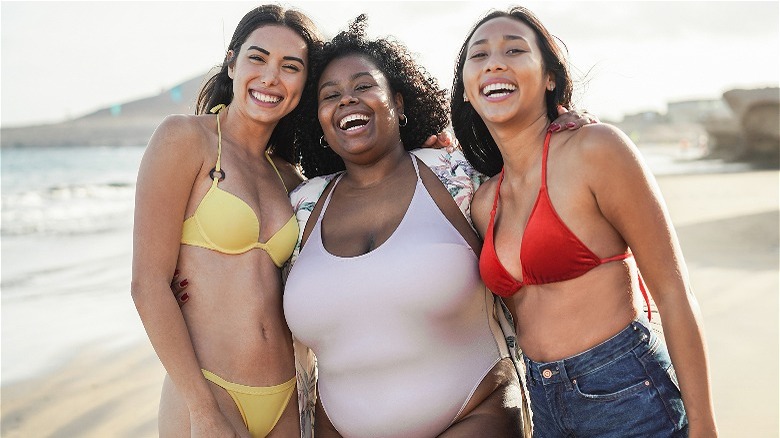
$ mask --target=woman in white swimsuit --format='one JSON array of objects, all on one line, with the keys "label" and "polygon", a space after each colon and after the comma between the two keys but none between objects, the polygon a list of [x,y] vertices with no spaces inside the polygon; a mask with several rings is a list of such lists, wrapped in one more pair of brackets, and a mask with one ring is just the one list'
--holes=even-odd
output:
[{"label": "woman in white swimsuit", "polygon": [[[446,122],[446,99],[426,72],[414,64],[403,46],[384,40],[367,41],[361,19],[328,43],[313,73],[323,145],[329,144],[328,155],[340,157],[346,170],[330,183],[314,208],[303,235],[304,246],[288,278],[284,298],[285,317],[295,338],[310,347],[317,357],[319,395],[314,431],[318,437],[339,436],[431,437],[436,436],[521,436],[519,381],[507,352],[494,312],[493,297],[479,279],[478,263],[479,239],[444,186],[430,170],[407,150],[420,146],[426,132],[437,132]],[[318,177],[308,183],[315,184],[328,178]]]}]

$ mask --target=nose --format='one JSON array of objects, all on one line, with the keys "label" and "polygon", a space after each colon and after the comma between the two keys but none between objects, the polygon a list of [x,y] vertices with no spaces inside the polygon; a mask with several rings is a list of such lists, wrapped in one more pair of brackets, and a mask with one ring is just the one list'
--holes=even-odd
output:
[{"label": "nose", "polygon": [[261,77],[261,81],[264,85],[269,86],[276,85],[278,82],[279,74],[278,70],[272,67],[264,69],[263,73]]},{"label": "nose", "polygon": [[352,104],[357,103],[357,98],[356,98],[350,94],[344,94],[339,101],[339,106],[344,106]]},{"label": "nose", "polygon": [[487,60],[485,64],[485,71],[488,72],[502,71],[506,70],[506,65],[505,63],[499,54],[491,54]]}]

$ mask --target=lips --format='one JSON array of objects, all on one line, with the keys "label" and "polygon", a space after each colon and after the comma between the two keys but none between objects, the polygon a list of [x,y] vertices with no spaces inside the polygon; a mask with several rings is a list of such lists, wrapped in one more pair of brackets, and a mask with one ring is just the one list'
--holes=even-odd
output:
[{"label": "lips", "polygon": [[341,118],[338,122],[338,127],[343,130],[348,131],[356,130],[366,125],[370,121],[370,117],[368,115],[360,113],[353,113],[345,116]]},{"label": "lips", "polygon": [[250,94],[251,94],[253,98],[261,102],[274,104],[279,102],[283,99],[281,96],[272,94],[265,93],[255,90],[250,90]]}]

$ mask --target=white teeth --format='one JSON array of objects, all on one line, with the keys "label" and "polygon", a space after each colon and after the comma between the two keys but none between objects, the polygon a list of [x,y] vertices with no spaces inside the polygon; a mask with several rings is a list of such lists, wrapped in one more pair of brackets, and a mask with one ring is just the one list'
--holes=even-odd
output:
[{"label": "white teeth", "polygon": [[509,92],[516,90],[516,86],[508,83],[496,83],[485,86],[482,90],[482,95],[488,95],[491,91],[500,90],[508,90],[505,92],[492,94],[492,96],[503,96],[509,94]]},{"label": "white teeth", "polygon": [[[367,122],[369,121],[369,117],[365,115],[355,113],[357,114],[351,114],[346,116],[339,121],[339,127],[344,130],[346,126],[349,122],[356,120],[362,120]],[[349,130],[358,128],[363,125],[358,125],[360,126],[355,126],[348,129]]]},{"label": "white teeth", "polygon": [[281,101],[281,97],[269,95],[252,90],[251,93],[254,98],[262,102],[271,103],[277,103],[277,102]]}]

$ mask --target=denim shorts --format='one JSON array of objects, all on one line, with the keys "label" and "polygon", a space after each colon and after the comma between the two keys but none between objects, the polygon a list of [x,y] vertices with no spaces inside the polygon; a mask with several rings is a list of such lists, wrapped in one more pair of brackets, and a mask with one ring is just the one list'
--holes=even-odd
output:
[{"label": "denim shorts", "polygon": [[686,437],[688,432],[688,423],[676,378],[666,346],[649,327],[646,320],[636,320],[612,338],[584,352],[569,358],[549,363],[537,363],[525,358],[527,384],[530,395],[534,438],[563,437]]}]

